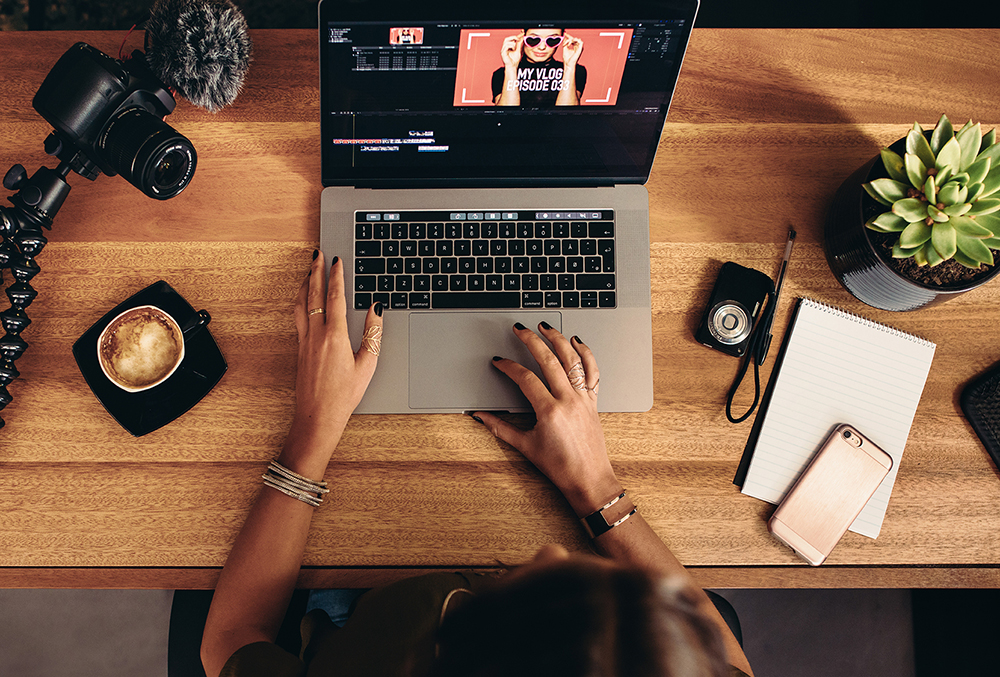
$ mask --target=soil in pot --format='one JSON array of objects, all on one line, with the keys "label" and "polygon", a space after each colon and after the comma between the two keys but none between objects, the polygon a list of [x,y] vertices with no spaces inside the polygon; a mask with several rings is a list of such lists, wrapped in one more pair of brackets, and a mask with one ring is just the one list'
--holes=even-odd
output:
[{"label": "soil in pot", "polygon": [[[946,289],[970,284],[986,277],[993,268],[984,264],[978,269],[971,269],[951,259],[934,266],[918,266],[914,258],[901,259],[893,258],[892,253],[893,246],[899,234],[886,234],[868,230],[867,235],[876,252],[883,261],[898,274],[919,284]],[[995,260],[1000,260],[1000,252],[993,250]]]}]

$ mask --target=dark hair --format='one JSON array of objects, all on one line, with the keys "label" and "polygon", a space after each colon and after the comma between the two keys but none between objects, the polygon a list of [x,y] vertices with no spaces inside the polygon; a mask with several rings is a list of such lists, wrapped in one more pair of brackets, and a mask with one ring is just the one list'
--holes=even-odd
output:
[{"label": "dark hair", "polygon": [[471,600],[448,615],[439,631],[439,655],[434,677],[554,677],[723,677],[729,674],[721,637],[713,623],[699,613],[690,591],[637,570],[614,567],[575,564],[557,567],[505,583]]}]

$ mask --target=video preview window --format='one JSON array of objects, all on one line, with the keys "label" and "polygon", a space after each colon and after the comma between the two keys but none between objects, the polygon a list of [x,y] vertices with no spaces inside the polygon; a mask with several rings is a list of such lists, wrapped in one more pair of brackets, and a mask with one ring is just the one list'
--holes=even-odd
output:
[{"label": "video preview window", "polygon": [[480,106],[513,106],[529,108],[553,108],[559,106],[615,106],[617,100],[632,38],[632,28],[603,29],[509,28],[505,29],[462,29],[460,39],[453,106],[459,107]]}]

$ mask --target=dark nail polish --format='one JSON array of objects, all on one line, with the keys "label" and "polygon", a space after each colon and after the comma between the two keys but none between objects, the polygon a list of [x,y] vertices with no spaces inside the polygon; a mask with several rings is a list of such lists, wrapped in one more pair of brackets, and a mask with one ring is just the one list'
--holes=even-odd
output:
[{"label": "dark nail polish", "polygon": [[584,343],[578,336],[574,335],[573,338],[576,342],[582,345],[586,345]]},{"label": "dark nail polish", "polygon": [[540,324],[541,327],[546,330],[551,330],[552,328],[547,322],[543,321]]},{"label": "dark nail polish", "polygon": [[514,328],[518,330],[525,330],[526,328],[524,325],[519,322],[518,322],[514,324]]},{"label": "dark nail polish", "polygon": [[492,358],[494,362],[500,361],[505,359],[499,356],[495,356]]},{"label": "dark nail polish", "polygon": [[339,256],[335,256],[332,261],[330,266],[335,265],[336,265],[339,260]]},{"label": "dark nail polish", "polygon": [[483,420],[479,417],[473,414],[470,414],[471,418],[477,422],[481,424],[484,424]]},{"label": "dark nail polish", "polygon": [[384,305],[380,302],[376,302],[374,306],[374,311],[377,316],[382,317],[384,310]]},{"label": "dark nail polish", "polygon": [[319,250],[315,249],[314,250],[312,256],[312,260],[314,261],[318,258],[319,252]]}]

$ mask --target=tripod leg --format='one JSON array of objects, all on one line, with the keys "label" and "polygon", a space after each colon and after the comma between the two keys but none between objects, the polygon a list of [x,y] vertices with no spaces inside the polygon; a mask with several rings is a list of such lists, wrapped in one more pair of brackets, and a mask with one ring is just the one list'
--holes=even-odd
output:
[{"label": "tripod leg", "polygon": [[[4,284],[2,270],[9,267],[16,282],[5,290],[12,306],[0,315],[0,321],[7,334],[0,340],[0,411],[13,400],[6,386],[19,375],[13,364],[29,346],[19,335],[31,324],[25,310],[38,295],[29,282],[40,270],[34,259],[48,242],[41,228],[51,228],[53,219],[70,191],[66,178],[72,169],[68,162],[62,160],[55,170],[41,166],[31,178],[21,165],[14,165],[3,178],[3,187],[19,191],[9,198],[14,208],[0,206],[0,285]],[[5,424],[0,417],[0,429]]]},{"label": "tripod leg", "polygon": [[[23,227],[11,237],[5,237],[0,247],[0,269],[8,267],[17,281],[5,290],[12,306],[0,314],[0,321],[6,333],[0,341],[0,411],[14,400],[6,386],[19,375],[14,363],[29,346],[20,336],[31,322],[25,310],[38,294],[29,283],[40,270],[34,258],[48,242],[39,228]],[[0,417],[0,429],[5,424]]]}]

